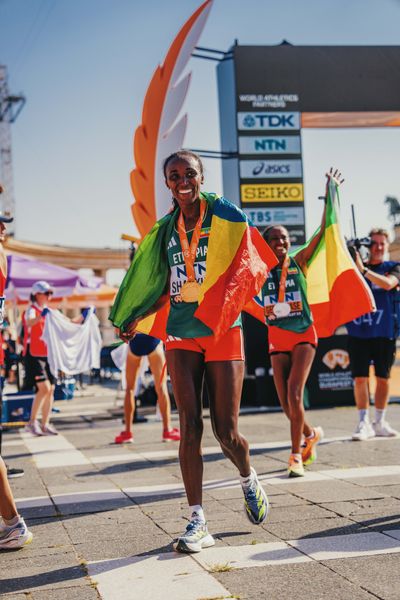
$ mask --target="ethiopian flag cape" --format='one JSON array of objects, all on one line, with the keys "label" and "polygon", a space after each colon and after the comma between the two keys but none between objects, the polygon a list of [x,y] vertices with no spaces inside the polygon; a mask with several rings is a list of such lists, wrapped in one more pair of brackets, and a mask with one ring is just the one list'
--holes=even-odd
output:
[{"label": "ethiopian flag cape", "polygon": [[[331,178],[328,184],[326,222],[325,232],[321,240],[308,264],[307,279],[307,297],[313,316],[318,337],[330,337],[338,327],[364,314],[374,311],[375,307],[373,296],[369,287],[360,273],[350,255],[340,228],[339,217],[339,210],[338,187]],[[313,237],[320,231],[316,231]]]},{"label": "ethiopian flag cape", "polygon": [[[207,201],[213,213],[208,244],[206,263],[206,275],[201,287],[199,303],[195,316],[211,329],[217,339],[226,332],[244,308],[260,290],[267,277],[269,270],[277,264],[277,259],[256,228],[251,223],[243,212],[227,200],[214,194],[202,193],[201,197]],[[169,308],[169,292],[168,288],[169,270],[167,255],[167,245],[171,237],[179,209],[176,209],[157,222],[140,244],[130,267],[122,283],[110,313],[111,322],[123,331],[130,322],[145,315],[149,315],[140,320],[137,331],[166,340],[166,326]]]}]

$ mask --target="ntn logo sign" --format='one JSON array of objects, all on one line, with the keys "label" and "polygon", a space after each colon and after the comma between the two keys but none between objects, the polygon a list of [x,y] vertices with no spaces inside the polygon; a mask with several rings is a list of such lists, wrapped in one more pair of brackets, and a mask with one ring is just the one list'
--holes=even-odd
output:
[{"label": "ntn logo sign", "polygon": [[238,130],[277,130],[281,129],[292,130],[300,130],[300,113],[296,112],[284,112],[280,113],[274,112],[267,113],[259,112],[239,112],[237,116],[238,126]]},{"label": "ntn logo sign", "polygon": [[303,184],[287,182],[289,183],[265,184],[243,184],[240,186],[241,196],[241,200],[242,204],[251,203],[290,202],[302,202],[304,198],[303,193]]},{"label": "ntn logo sign", "polygon": [[299,158],[292,160],[244,160],[240,161],[240,176],[242,179],[261,178],[265,179],[274,178],[302,178],[302,162]]},{"label": "ntn logo sign", "polygon": [[256,154],[260,153],[267,154],[301,154],[301,144],[299,136],[239,136],[239,154]]},{"label": "ntn logo sign", "polygon": [[261,207],[244,208],[244,212],[255,226],[280,225],[304,225],[305,219],[304,210],[303,206],[296,207],[292,207],[265,208]]}]

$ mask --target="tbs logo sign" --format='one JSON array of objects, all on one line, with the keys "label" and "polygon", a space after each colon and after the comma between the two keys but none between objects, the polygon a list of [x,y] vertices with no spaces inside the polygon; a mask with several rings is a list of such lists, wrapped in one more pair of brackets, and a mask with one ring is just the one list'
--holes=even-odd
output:
[{"label": "tbs logo sign", "polygon": [[300,130],[300,114],[297,112],[269,113],[253,112],[254,113],[238,112],[238,129],[243,130]]}]

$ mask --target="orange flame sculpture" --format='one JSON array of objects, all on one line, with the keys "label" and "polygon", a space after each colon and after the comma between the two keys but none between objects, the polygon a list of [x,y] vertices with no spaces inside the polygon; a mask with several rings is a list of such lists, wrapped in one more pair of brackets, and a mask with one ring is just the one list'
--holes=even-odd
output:
[{"label": "orange flame sculpture", "polygon": [[134,137],[134,152],[135,166],[130,178],[132,190],[135,200],[131,207],[133,218],[142,237],[149,231],[156,221],[167,212],[171,204],[171,198],[165,185],[162,170],[162,162],[169,155],[182,147],[187,123],[186,114],[176,123],[177,118],[186,96],[190,81],[190,73],[179,79],[190,58],[192,52],[197,43],[214,0],[206,0],[187,21],[178,34],[170,47],[162,66],[158,66],[152,78],[144,100],[141,125],[136,129]]}]

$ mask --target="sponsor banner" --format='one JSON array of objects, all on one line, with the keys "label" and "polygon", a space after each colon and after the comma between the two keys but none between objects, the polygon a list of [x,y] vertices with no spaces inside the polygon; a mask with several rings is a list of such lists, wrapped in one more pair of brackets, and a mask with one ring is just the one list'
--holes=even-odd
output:
[{"label": "sponsor banner", "polygon": [[351,112],[342,111],[344,112],[311,112],[302,114],[302,127],[309,128],[340,128],[355,127],[400,127],[400,112],[391,111],[371,112],[372,111],[359,112],[355,111]]},{"label": "sponsor banner", "polygon": [[262,179],[271,179],[275,178],[279,179],[292,178],[302,178],[302,162],[299,158],[295,160],[244,160],[240,161],[240,177],[243,179],[251,179],[255,178]]},{"label": "sponsor banner", "polygon": [[298,94],[290,94],[284,93],[282,94],[240,94],[238,98],[238,105],[249,108],[279,109],[292,108],[298,108],[294,106],[299,104],[299,98]]},{"label": "sponsor banner", "polygon": [[237,114],[238,124],[238,129],[243,130],[291,130],[295,131],[300,129],[300,112],[240,112]]},{"label": "sponsor banner", "polygon": [[353,384],[347,345],[348,341],[348,335],[334,335],[334,336],[319,339],[316,354],[309,377],[307,381],[307,386],[311,407],[321,406],[321,398],[327,405],[354,405]]},{"label": "sponsor banner", "polygon": [[304,212],[304,208],[300,206],[301,207],[282,207],[266,208],[262,207],[244,208],[244,212],[253,224],[260,227],[270,225],[304,225],[305,219]]},{"label": "sponsor banner", "polygon": [[264,184],[243,184],[240,186],[241,194],[241,200],[242,204],[251,203],[256,203],[299,202],[303,202],[303,184],[294,183],[286,182],[288,183]]},{"label": "sponsor banner", "polygon": [[301,154],[301,145],[299,136],[239,136],[239,154],[256,154],[260,153],[265,154]]},{"label": "sponsor banner", "polygon": [[303,226],[294,226],[287,225],[285,226],[288,231],[290,240],[292,246],[299,246],[303,245],[306,241],[305,231],[305,227]]}]

